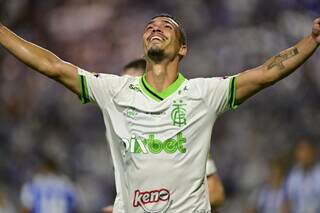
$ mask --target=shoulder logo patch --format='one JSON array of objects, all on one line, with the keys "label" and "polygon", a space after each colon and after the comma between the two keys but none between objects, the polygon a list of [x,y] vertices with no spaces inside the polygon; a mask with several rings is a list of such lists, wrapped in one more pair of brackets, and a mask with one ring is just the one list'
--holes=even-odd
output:
[{"label": "shoulder logo patch", "polygon": [[141,88],[140,90],[139,86],[132,84],[130,84],[129,87],[129,89],[133,90],[137,92],[141,92]]}]

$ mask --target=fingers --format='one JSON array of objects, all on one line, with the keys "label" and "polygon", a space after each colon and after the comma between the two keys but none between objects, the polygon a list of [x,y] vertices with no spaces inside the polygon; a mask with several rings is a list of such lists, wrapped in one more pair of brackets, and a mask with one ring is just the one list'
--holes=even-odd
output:
[{"label": "fingers", "polygon": [[103,213],[112,213],[113,209],[112,206],[106,206],[108,207],[104,207],[102,210]]},{"label": "fingers", "polygon": [[314,34],[315,32],[319,32],[320,30],[320,25],[318,24],[319,25],[315,25],[314,24],[313,29]]},{"label": "fingers", "polygon": [[313,34],[318,35],[320,34],[320,18],[316,18],[318,19],[315,19],[313,23],[313,27],[312,30]]}]

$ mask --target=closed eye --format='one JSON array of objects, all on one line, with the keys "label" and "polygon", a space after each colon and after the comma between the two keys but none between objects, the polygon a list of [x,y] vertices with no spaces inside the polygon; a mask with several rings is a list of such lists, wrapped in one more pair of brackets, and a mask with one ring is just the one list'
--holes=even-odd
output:
[{"label": "closed eye", "polygon": [[165,28],[169,29],[173,29],[173,27],[172,26],[167,24],[166,26],[165,24]]},{"label": "closed eye", "polygon": [[152,28],[152,26],[147,26],[149,27],[146,27],[145,31],[151,30]]}]

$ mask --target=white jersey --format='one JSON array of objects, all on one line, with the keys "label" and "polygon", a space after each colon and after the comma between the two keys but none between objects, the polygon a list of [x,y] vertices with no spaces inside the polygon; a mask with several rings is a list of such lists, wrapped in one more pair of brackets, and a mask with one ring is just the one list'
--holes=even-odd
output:
[{"label": "white jersey", "polygon": [[[206,175],[207,177],[215,174],[217,171],[215,164],[211,156],[209,155],[206,162]],[[124,212],[124,207],[123,203],[121,199],[121,192],[117,192],[117,194],[114,203],[114,209],[117,209],[119,213],[120,212]]]},{"label": "white jersey", "polygon": [[213,175],[215,173],[216,173],[217,170],[214,162],[211,156],[209,155],[206,162],[206,175],[207,177]]},{"label": "white jersey", "polygon": [[235,96],[235,78],[203,78],[187,80],[180,74],[175,82],[163,91],[159,93],[149,85],[144,76],[140,77],[117,76],[108,74],[94,74],[79,69],[80,82],[82,90],[81,99],[83,103],[91,101],[97,103],[102,111],[106,128],[106,137],[110,144],[112,158],[114,163],[117,192],[120,194],[122,202],[115,203],[114,213],[139,213],[205,213],[210,212],[210,206],[207,189],[206,174],[206,162],[210,146],[211,130],[216,119],[221,113],[234,106]]}]

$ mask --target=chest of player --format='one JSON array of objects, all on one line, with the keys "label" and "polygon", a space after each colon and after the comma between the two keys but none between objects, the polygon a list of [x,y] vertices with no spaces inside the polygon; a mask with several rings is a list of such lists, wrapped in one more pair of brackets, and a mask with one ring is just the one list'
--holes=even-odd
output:
[{"label": "chest of player", "polygon": [[108,113],[111,119],[111,124],[117,135],[124,145],[127,152],[137,154],[146,154],[167,155],[172,157],[172,154],[184,154],[189,146],[191,146],[190,141],[195,139],[200,131],[194,131],[206,125],[207,116],[207,108],[201,99],[186,90],[182,90],[178,91],[162,101],[156,101],[150,98],[138,90],[129,89],[119,92],[113,99],[113,110]]},{"label": "chest of player", "polygon": [[178,133],[192,125],[197,125],[197,122],[205,121],[205,115],[207,112],[207,108],[201,99],[192,97],[190,94],[181,92],[176,93],[164,100],[158,102],[148,97],[141,92],[135,93],[131,91],[126,91],[130,93],[123,92],[116,95],[113,100],[115,108],[115,113],[110,115],[119,125],[121,122],[121,128],[124,130],[123,134],[129,133],[141,136],[147,136],[151,134],[161,134],[163,138],[169,138],[174,136]]}]

